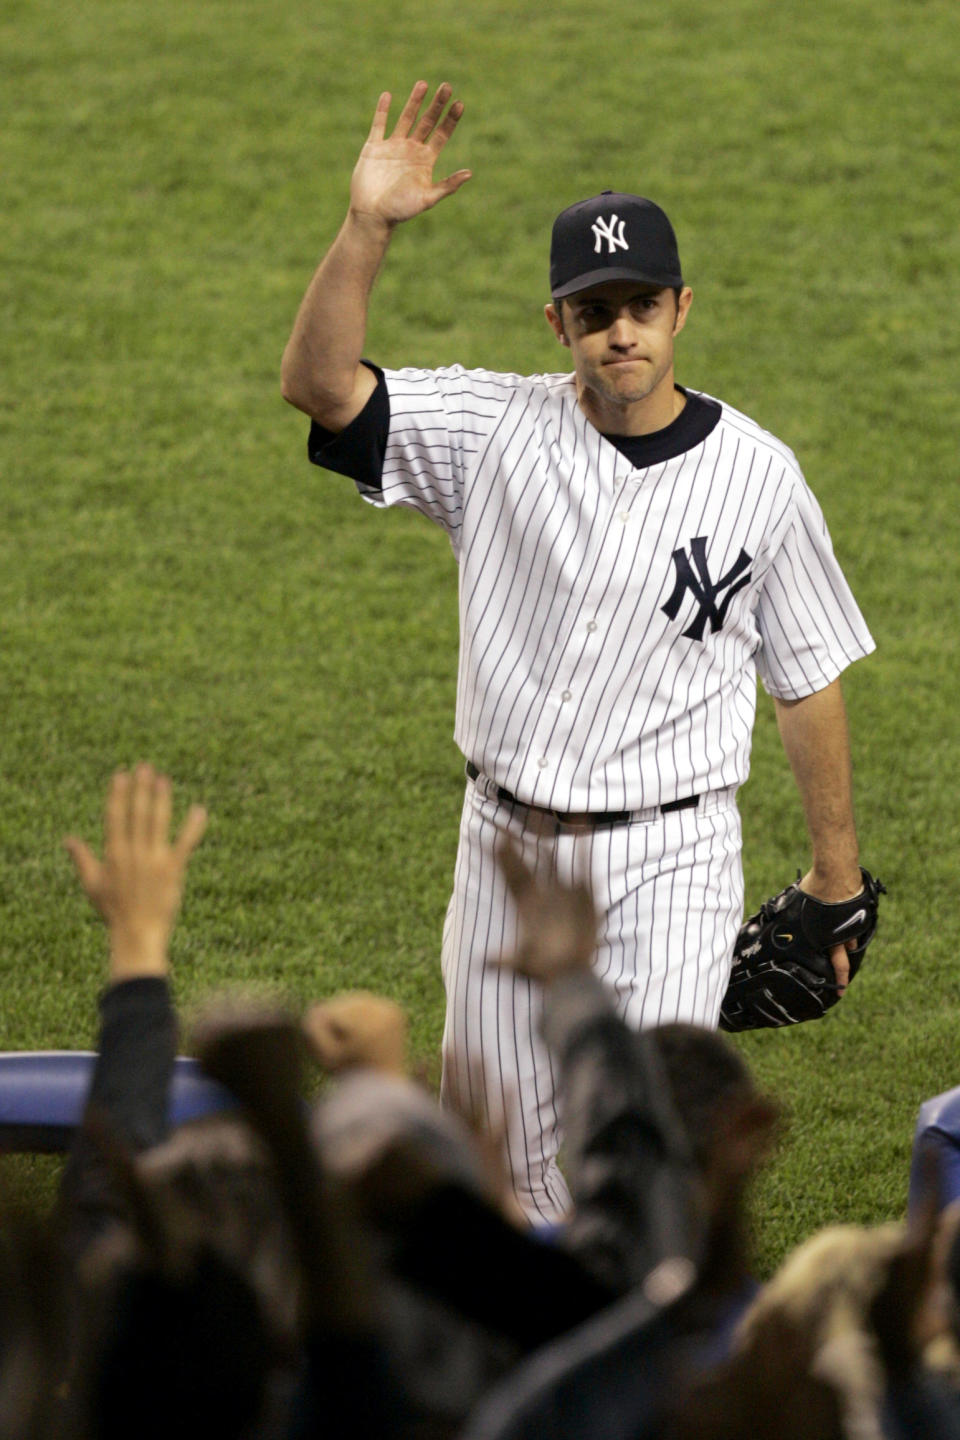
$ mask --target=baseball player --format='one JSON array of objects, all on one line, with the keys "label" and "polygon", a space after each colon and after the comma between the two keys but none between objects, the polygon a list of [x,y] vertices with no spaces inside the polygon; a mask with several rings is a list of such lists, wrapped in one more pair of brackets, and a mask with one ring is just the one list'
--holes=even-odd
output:
[{"label": "baseball player", "polygon": [[[802,887],[827,902],[846,900],[861,891],[841,671],[874,645],[834,556],[822,515],[790,449],[727,404],[674,383],[674,346],[692,307],[672,228],[662,210],[642,196],[606,192],[562,211],[553,227],[547,321],[574,370],[526,377],[464,368],[382,370],[363,358],[368,299],[394,229],[458,191],[471,177],[463,168],[438,181],[433,170],[464,109],[443,84],[429,102],[424,82],[415,85],[389,135],[390,94],[382,94],[353,174],[347,218],[307,289],[283,361],[283,396],[311,417],[310,459],[352,477],[363,497],[375,506],[410,505],[445,528],[459,566],[460,650],[455,738],[466,759],[467,783],[453,893],[444,925],[442,965],[447,998],[443,1097],[503,1132],[518,1198],[531,1221],[556,1220],[570,1203],[558,1162],[559,1132],[550,1061],[538,1034],[537,997],[529,982],[496,963],[516,942],[516,911],[495,859],[504,837],[511,836],[526,862],[566,879],[587,878],[603,918],[594,963],[628,1022],[638,1028],[676,1020],[715,1026],[744,907],[737,789],[747,777],[758,673],[773,698],[783,742],[801,795],[813,853]],[[839,986],[847,980],[843,946],[831,951]]]}]

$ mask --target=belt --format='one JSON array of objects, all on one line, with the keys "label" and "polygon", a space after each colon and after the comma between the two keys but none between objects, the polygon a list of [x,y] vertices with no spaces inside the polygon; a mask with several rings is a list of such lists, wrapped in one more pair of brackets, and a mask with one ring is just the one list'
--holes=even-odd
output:
[{"label": "belt", "polygon": [[[560,823],[571,825],[591,824],[601,826],[628,823],[639,812],[630,810],[624,811],[609,811],[565,812],[522,802],[503,786],[489,782],[499,801],[510,804],[523,804],[528,808],[548,815]],[[693,808],[699,803],[700,796],[696,795],[664,803],[657,808],[661,814]],[[465,771],[471,782],[481,778],[481,773],[471,760],[466,760]]]}]

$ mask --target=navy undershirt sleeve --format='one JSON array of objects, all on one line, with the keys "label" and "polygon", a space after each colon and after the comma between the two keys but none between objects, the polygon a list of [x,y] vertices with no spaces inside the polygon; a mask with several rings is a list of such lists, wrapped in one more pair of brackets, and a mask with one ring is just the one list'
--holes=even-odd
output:
[{"label": "navy undershirt sleeve", "polygon": [[[376,375],[377,385],[362,411],[341,432],[332,432],[312,420],[308,441],[309,461],[325,469],[346,475],[363,488],[382,491],[382,473],[390,423],[390,402],[383,371],[365,359],[364,363]],[[677,418],[668,427],[649,435],[637,436],[607,435],[638,469],[660,463],[701,443],[716,426],[722,413],[720,404],[695,393],[684,391],[687,403]]]},{"label": "navy undershirt sleeve", "polygon": [[311,462],[325,469],[345,475],[367,488],[381,490],[384,458],[390,423],[389,397],[383,371],[368,361],[363,361],[377,378],[377,385],[362,411],[341,432],[330,432],[313,419],[308,440],[308,455]]}]

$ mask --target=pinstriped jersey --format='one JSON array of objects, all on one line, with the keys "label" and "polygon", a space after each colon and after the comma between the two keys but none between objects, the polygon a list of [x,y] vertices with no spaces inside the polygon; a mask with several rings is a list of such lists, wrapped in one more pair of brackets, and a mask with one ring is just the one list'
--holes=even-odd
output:
[{"label": "pinstriped jersey", "polygon": [[[875,646],[833,552],[822,513],[790,449],[734,408],[692,392],[677,422],[639,446],[598,432],[579,406],[571,373],[526,377],[453,367],[437,370],[403,369],[381,373],[389,402],[375,463],[344,465],[329,457],[373,424],[366,412],[335,440],[314,426],[310,458],[353,475],[361,494],[375,506],[410,505],[446,529],[459,565],[460,648],[455,740],[480,770],[527,803],[573,811],[639,809],[743,782],[747,779],[758,675],[774,697],[796,700],[824,687]],[[697,429],[683,419],[709,406],[719,413]]]}]

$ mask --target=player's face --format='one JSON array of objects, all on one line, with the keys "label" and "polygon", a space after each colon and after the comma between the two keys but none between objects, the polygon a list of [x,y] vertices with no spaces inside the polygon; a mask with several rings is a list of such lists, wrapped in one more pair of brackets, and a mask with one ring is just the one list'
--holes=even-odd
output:
[{"label": "player's face", "polygon": [[643,433],[666,426],[674,417],[675,392],[673,378],[674,340],[684,325],[693,293],[685,287],[678,297],[672,289],[660,289],[635,282],[610,281],[565,298],[560,309],[548,304],[546,316],[560,342],[571,350],[581,404],[594,425],[611,433]]}]

